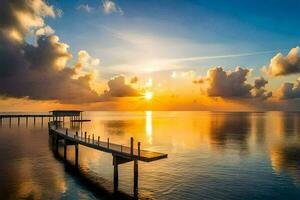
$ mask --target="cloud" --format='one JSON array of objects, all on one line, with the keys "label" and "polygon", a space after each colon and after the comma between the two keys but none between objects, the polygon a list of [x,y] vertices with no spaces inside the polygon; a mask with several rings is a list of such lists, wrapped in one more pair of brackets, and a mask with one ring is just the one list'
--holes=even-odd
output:
[{"label": "cloud", "polygon": [[84,12],[90,13],[94,8],[90,6],[87,4],[82,4],[78,6],[77,9],[77,10],[86,11]]},{"label": "cloud", "polygon": [[56,8],[55,11],[55,15],[60,18],[60,17],[64,16],[62,15],[64,14],[62,9]]},{"label": "cloud", "polygon": [[[68,50],[69,46],[59,40],[58,36],[54,35],[54,31],[51,27],[46,25],[44,19],[46,17],[56,17],[54,8],[43,1],[39,0],[33,0],[29,1],[25,0],[19,1],[3,0],[0,9],[0,93],[2,98],[8,97],[19,98],[24,98],[36,100],[57,100],[62,103],[84,103],[102,101],[103,99],[96,91],[93,86],[97,85],[95,77],[94,67],[99,66],[100,60],[93,58],[84,50],[78,52],[77,59],[73,65],[69,65],[72,55]],[[108,83],[109,89],[104,95],[117,96],[124,96],[128,95],[132,96],[136,94],[135,90],[125,83],[122,78],[111,79]],[[28,43],[26,39],[28,35],[34,36],[36,40],[35,44]]]},{"label": "cloud", "polygon": [[264,99],[266,99],[272,96],[272,92],[267,92],[266,88],[265,90],[265,85],[269,82],[262,77],[257,77],[254,82],[254,86],[252,90],[251,89],[251,93],[252,97]]},{"label": "cloud", "polygon": [[119,75],[119,76],[114,77],[107,82],[109,90],[104,91],[104,95],[103,93],[102,97],[119,97],[134,96],[138,96],[139,94],[138,90],[137,90],[131,86],[132,85],[126,83],[125,77],[123,75]]},{"label": "cloud", "polygon": [[121,15],[125,14],[124,13],[123,11],[114,1],[110,0],[103,0],[102,2],[103,10],[105,14],[118,13]]},{"label": "cloud", "polygon": [[264,67],[263,70],[264,71],[271,76],[281,76],[293,74],[300,73],[300,64],[299,47],[295,47],[294,49],[293,47],[285,58],[281,53],[279,53],[271,59],[271,61],[268,67]]},{"label": "cloud", "polygon": [[37,30],[36,29],[35,35],[38,36],[47,35],[51,35],[55,33],[55,31],[49,26],[44,26],[46,27],[42,27]]},{"label": "cloud", "polygon": [[139,80],[137,76],[135,76],[131,78],[130,83],[133,84],[137,83],[138,81]]},{"label": "cloud", "polygon": [[98,66],[99,66],[100,62],[100,60],[96,58],[92,58],[87,51],[83,50],[80,50],[77,55],[77,59],[74,65],[74,69],[78,75],[83,69],[87,69],[92,70]]},{"label": "cloud", "polygon": [[[0,11],[1,15],[0,20],[0,26],[2,34],[6,33],[10,36],[14,36],[18,35],[18,37],[24,37],[28,32],[32,28],[40,27],[44,26],[44,17],[50,16],[51,17],[56,17],[55,12],[52,6],[50,6],[41,0],[25,1],[27,0],[20,1],[16,1],[2,0],[1,2]],[[16,39],[16,37],[11,37],[12,39]]]},{"label": "cloud", "polygon": [[268,82],[261,77],[256,79],[254,85],[247,83],[247,76],[250,72],[250,70],[239,67],[236,68],[235,71],[230,71],[226,72],[222,67],[216,67],[208,70],[206,77],[202,77],[197,80],[194,80],[193,83],[206,85],[206,88],[204,90],[207,96],[212,97],[235,98],[262,98],[264,99],[270,97],[273,93],[266,93],[264,87]]},{"label": "cloud", "polygon": [[250,91],[253,87],[249,84],[245,83],[247,74],[250,72],[249,69],[243,69],[239,67],[238,66],[234,72],[226,72],[220,67],[209,69],[207,77],[209,85],[207,92],[208,96],[234,97],[241,97],[250,96]]},{"label": "cloud", "polygon": [[287,83],[282,84],[278,91],[280,99],[291,99],[300,98],[300,79],[299,79],[295,82],[297,83],[291,83],[285,82]]},{"label": "cloud", "polygon": [[262,77],[257,77],[254,82],[254,87],[258,89],[259,89],[265,86],[268,82],[267,80],[266,80]]}]

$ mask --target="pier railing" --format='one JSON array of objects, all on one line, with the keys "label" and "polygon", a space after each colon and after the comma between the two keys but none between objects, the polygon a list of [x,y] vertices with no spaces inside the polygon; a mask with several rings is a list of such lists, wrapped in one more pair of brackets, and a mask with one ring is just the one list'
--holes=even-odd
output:
[{"label": "pier railing", "polygon": [[59,140],[64,140],[64,159],[67,160],[67,145],[75,145],[75,165],[78,166],[78,158],[79,150],[78,145],[82,145],[93,149],[107,153],[111,153],[113,157],[114,175],[114,190],[117,191],[118,189],[118,165],[121,164],[133,161],[134,163],[134,191],[138,190],[137,189],[138,183],[138,161],[151,162],[162,159],[167,158],[167,154],[150,151],[141,149],[141,143],[139,142],[136,144],[137,148],[134,148],[134,139],[130,137],[130,146],[126,146],[118,144],[111,143],[108,138],[105,140],[101,140],[102,138],[98,135],[96,139],[94,134],[87,134],[87,132],[82,132],[78,133],[62,127],[58,121],[52,121],[48,123],[49,129],[49,133],[52,137],[54,148],[57,153],[58,149]]}]

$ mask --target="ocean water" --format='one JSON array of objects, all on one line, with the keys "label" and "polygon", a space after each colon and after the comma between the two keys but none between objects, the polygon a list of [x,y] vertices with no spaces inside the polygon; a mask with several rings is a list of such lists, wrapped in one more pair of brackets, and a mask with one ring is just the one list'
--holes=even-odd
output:
[{"label": "ocean water", "polygon": [[[84,118],[93,120],[77,128],[88,133],[105,140],[109,137],[111,142],[125,145],[129,145],[131,135],[135,138],[135,142],[140,141],[143,149],[167,153],[169,158],[150,163],[139,162],[139,175],[138,198],[145,199],[279,199],[300,199],[300,113],[270,112],[253,113],[249,112],[238,113],[218,112],[148,112],[84,112]],[[0,128],[0,199],[129,199],[133,197],[133,162],[119,165],[119,191],[118,195],[113,195],[113,173],[112,158],[110,154],[98,152],[82,146],[79,147],[79,169],[74,168],[74,147],[68,146],[68,162],[64,163],[61,158],[64,149],[60,147],[58,156],[53,153],[48,133],[47,126],[48,119],[44,119],[43,127],[39,118],[34,126],[32,118],[26,127],[24,118],[18,127],[17,119],[13,119],[10,127],[9,122],[6,118]]]}]

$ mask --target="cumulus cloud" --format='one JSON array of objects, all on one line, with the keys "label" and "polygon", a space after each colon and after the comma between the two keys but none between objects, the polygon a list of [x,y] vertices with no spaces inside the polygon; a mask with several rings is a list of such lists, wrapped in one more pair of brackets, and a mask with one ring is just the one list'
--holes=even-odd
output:
[{"label": "cumulus cloud", "polygon": [[124,76],[123,75],[119,75],[119,76],[114,77],[108,81],[108,90],[104,91],[104,95],[103,93],[102,97],[119,97],[134,96],[138,96],[139,94],[139,92],[129,84],[126,83],[126,80]]},{"label": "cumulus cloud", "polygon": [[36,30],[35,35],[38,36],[47,35],[51,35],[55,33],[55,31],[49,26],[44,26],[46,27],[42,27]]},{"label": "cumulus cloud", "polygon": [[250,96],[250,91],[253,87],[251,85],[246,83],[246,77],[249,72],[250,72],[249,69],[245,69],[238,67],[237,67],[235,71],[231,72],[225,72],[222,67],[218,67],[209,70],[207,76],[208,81],[209,85],[207,92],[208,96],[212,96],[233,97],[241,97]]},{"label": "cumulus cloud", "polygon": [[271,96],[271,93],[266,93],[264,87],[268,82],[261,77],[256,79],[254,85],[247,83],[247,76],[250,72],[250,70],[239,67],[236,68],[235,71],[230,71],[226,72],[222,67],[214,67],[216,68],[209,69],[206,77],[202,77],[198,80],[194,80],[193,83],[198,84],[206,84],[205,92],[208,96],[213,97],[236,98],[234,97],[243,98],[267,98]]},{"label": "cumulus cloud", "polygon": [[105,14],[118,13],[122,15],[125,13],[123,11],[114,1],[110,0],[103,0],[102,2],[103,10]]},{"label": "cumulus cloud", "polygon": [[90,13],[94,8],[90,6],[87,4],[82,4],[78,6],[77,9],[77,10],[86,11],[84,12]]},{"label": "cumulus cloud", "polygon": [[254,87],[258,89],[259,89],[265,86],[268,82],[267,80],[266,80],[262,77],[257,77],[254,82]]},{"label": "cumulus cloud", "polygon": [[282,99],[291,99],[300,98],[300,78],[295,82],[297,83],[288,83],[288,82],[281,85],[278,92],[279,92],[279,97]]},{"label": "cumulus cloud", "polygon": [[100,62],[100,60],[96,58],[91,57],[88,52],[84,50],[80,50],[77,55],[77,59],[74,65],[74,69],[76,73],[74,74],[80,75],[78,74],[82,73],[82,68],[92,70],[98,66],[99,66]]},{"label": "cumulus cloud", "polygon": [[262,77],[257,77],[254,82],[254,86],[252,90],[251,91],[252,97],[260,98],[262,99],[266,99],[272,96],[272,92],[267,92],[266,88],[265,90],[265,85],[269,82]]},{"label": "cumulus cloud", "polygon": [[[68,63],[72,57],[68,50],[69,46],[59,40],[58,36],[54,35],[54,31],[51,27],[46,25],[44,19],[46,17],[57,17],[54,8],[41,0],[2,0],[0,8],[0,96],[5,97],[27,98],[38,100],[57,100],[63,103],[84,103],[102,101],[101,97],[92,86],[96,82],[94,72],[88,69],[99,64],[99,59],[94,59],[85,51],[79,51],[76,62],[71,67]],[[107,94],[114,96],[120,96],[133,95],[134,91],[120,80],[109,81],[109,90]],[[26,41],[26,37],[31,34],[36,38],[36,44],[31,44]]]},{"label": "cumulus cloud", "polygon": [[271,76],[281,76],[293,74],[298,73],[300,73],[300,64],[299,47],[296,47],[291,49],[287,56],[284,56],[280,53],[279,53],[271,59],[271,61],[268,67],[264,67],[263,70]]}]

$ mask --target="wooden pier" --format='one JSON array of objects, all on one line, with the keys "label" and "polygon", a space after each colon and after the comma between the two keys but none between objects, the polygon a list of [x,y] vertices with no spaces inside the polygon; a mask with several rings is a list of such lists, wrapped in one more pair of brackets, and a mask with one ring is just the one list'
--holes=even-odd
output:
[{"label": "wooden pier", "polygon": [[17,119],[18,126],[19,126],[22,119],[25,119],[27,127],[29,119],[33,119],[33,123],[35,127],[36,123],[37,118],[38,119],[41,119],[41,123],[43,126],[44,120],[44,119],[48,119],[48,122],[53,121],[60,121],[64,122],[66,117],[68,117],[70,122],[78,122],[91,121],[89,120],[83,120],[82,117],[82,112],[84,111],[72,110],[55,110],[53,111],[49,111],[49,114],[6,114],[4,113],[0,114],[0,126],[2,126],[4,118],[9,120],[9,127],[11,127],[12,123],[12,119]]},{"label": "wooden pier", "polygon": [[151,162],[166,158],[169,156],[163,153],[154,152],[141,149],[141,144],[142,143],[138,142],[135,149],[134,146],[134,139],[130,137],[130,147],[117,144],[111,143],[108,138],[104,141],[99,136],[95,139],[94,134],[90,135],[87,135],[87,132],[80,132],[80,134],[77,132],[72,132],[68,129],[63,127],[65,121],[65,117],[68,117],[71,127],[73,127],[74,123],[80,124],[80,128],[82,126],[82,122],[88,122],[91,120],[82,119],[82,111],[72,110],[57,110],[53,111],[50,111],[49,114],[0,114],[0,127],[4,118],[9,120],[9,127],[11,127],[13,117],[18,120],[18,127],[20,124],[20,120],[25,118],[27,127],[28,123],[28,119],[33,118],[34,126],[37,118],[41,118],[41,122],[43,126],[44,118],[48,118],[48,127],[49,135],[51,135],[53,148],[57,153],[58,151],[59,141],[62,140],[64,145],[64,160],[67,160],[67,145],[75,145],[75,165],[77,168],[79,164],[78,160],[79,154],[79,145],[82,145],[103,152],[112,154],[113,158],[114,174],[114,192],[118,191],[118,178],[119,180],[118,171],[118,165],[129,162],[133,161],[134,165],[133,169],[134,173],[134,194],[137,195],[138,181],[138,161],[147,162]]},{"label": "wooden pier", "polygon": [[53,117],[53,115],[51,114],[1,114],[0,117],[0,126],[2,126],[4,118],[9,120],[9,127],[11,127],[12,123],[12,119],[17,119],[18,123],[18,127],[20,125],[21,119],[25,119],[26,123],[26,127],[28,124],[29,119],[33,119],[33,122],[35,126],[36,124],[36,119],[39,118],[41,119],[41,123],[43,126],[44,120],[44,119],[48,119],[48,121],[51,121]]},{"label": "wooden pier", "polygon": [[95,138],[94,135],[87,135],[87,133],[70,132],[69,129],[60,127],[59,122],[51,121],[53,122],[49,122],[49,134],[52,135],[53,142],[54,148],[57,153],[59,140],[63,140],[64,148],[64,159],[67,160],[67,145],[75,145],[75,165],[78,166],[78,160],[79,150],[78,146],[79,144],[93,149],[112,154],[113,158],[114,174],[114,191],[118,191],[118,165],[129,162],[134,161],[134,192],[136,192],[138,187],[138,161],[151,162],[166,158],[168,155],[166,154],[144,150],[141,149],[141,144],[139,141],[137,144],[137,148],[134,148],[134,139],[130,137],[130,147],[112,143],[111,144],[108,137],[106,141],[100,140],[100,137]]}]

